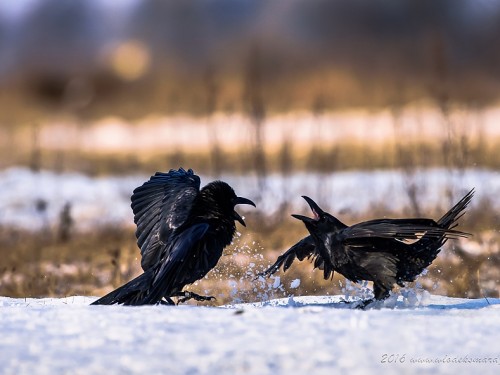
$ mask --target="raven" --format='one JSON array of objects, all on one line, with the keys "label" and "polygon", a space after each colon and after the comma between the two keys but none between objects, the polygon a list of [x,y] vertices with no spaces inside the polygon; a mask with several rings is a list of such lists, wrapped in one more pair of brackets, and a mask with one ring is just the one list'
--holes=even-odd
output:
[{"label": "raven", "polygon": [[453,229],[474,195],[474,188],[468,193],[437,222],[431,219],[418,218],[412,219],[379,219],[363,222],[349,227],[330,214],[325,212],[309,197],[303,196],[312,210],[314,218],[298,215],[291,216],[303,221],[310,235],[302,239],[279,257],[276,262],[257,276],[270,276],[283,267],[283,271],[287,271],[296,257],[301,261],[306,258],[314,260],[314,267],[322,269],[325,281],[332,278],[335,270],[354,283],[363,280],[373,281],[374,298],[363,301],[357,307],[363,308],[374,301],[386,299],[395,284],[403,286],[403,282],[411,282],[434,260],[447,239],[470,236],[470,234]]},{"label": "raven", "polygon": [[192,298],[199,301],[211,300],[215,297],[201,296],[191,292],[182,292],[183,287],[204,277],[217,263],[225,247],[230,244],[236,231],[235,220],[246,226],[242,217],[234,209],[237,204],[255,205],[251,200],[236,196],[235,192],[227,183],[220,181],[212,181],[200,190],[200,179],[190,168],[187,172],[183,168],[165,173],[158,172],[141,186],[135,189],[131,198],[131,205],[134,215],[134,221],[137,226],[136,235],[142,257],[141,263],[144,273],[103,297],[92,303],[92,305],[124,304],[125,305],[174,304],[172,297],[182,297],[177,302],[183,302]]}]

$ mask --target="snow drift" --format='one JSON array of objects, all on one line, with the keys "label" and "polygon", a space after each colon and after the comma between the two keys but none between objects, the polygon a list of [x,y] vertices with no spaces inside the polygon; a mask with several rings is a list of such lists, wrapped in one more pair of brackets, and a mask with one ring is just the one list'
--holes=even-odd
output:
[{"label": "snow drift", "polygon": [[401,298],[388,302],[391,306],[365,311],[353,310],[337,296],[321,297],[294,297],[251,304],[228,305],[217,308],[197,306],[152,306],[134,307],[112,306],[87,306],[94,298],[81,296],[58,299],[15,299],[0,296],[0,374],[230,374],[328,374],[341,373],[356,374],[379,373],[389,374],[414,373],[450,374],[465,373],[497,374],[500,369],[500,350],[498,344],[498,334],[500,326],[500,299],[481,299],[473,300],[442,297],[424,293],[418,304],[409,307]]}]

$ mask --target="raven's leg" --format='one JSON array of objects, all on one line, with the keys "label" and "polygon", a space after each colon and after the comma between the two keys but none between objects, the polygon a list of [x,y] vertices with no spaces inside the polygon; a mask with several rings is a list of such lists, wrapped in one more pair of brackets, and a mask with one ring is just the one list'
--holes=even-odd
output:
[{"label": "raven's leg", "polygon": [[216,300],[216,298],[212,296],[202,296],[197,294],[193,292],[185,291],[183,291],[176,293],[175,296],[183,298],[179,298],[178,303],[183,303],[191,299],[193,299],[197,301],[207,301]]},{"label": "raven's leg", "polygon": [[376,283],[374,283],[373,291],[376,300],[384,300],[388,298],[390,293],[391,287],[390,285],[389,287]]}]

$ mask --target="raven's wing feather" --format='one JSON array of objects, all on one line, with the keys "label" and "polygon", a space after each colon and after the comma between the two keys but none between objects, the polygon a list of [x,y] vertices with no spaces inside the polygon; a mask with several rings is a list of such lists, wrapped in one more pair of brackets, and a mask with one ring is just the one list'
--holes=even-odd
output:
[{"label": "raven's wing feather", "polygon": [[118,288],[112,291],[106,295],[91,303],[91,305],[110,305],[114,304],[135,305],[141,300],[142,296],[146,293],[149,286],[154,275],[152,268],[150,270],[142,274]]},{"label": "raven's wing feather", "polygon": [[158,172],[141,186],[135,189],[131,198],[131,205],[134,215],[134,221],[137,225],[136,236],[138,245],[141,251],[141,266],[145,271],[154,266],[165,254],[161,253],[169,248],[164,246],[168,241],[173,231],[184,223],[188,216],[194,200],[200,189],[200,179],[190,168],[187,172],[182,168],[178,170],[171,170],[167,173]]},{"label": "raven's wing feather", "polygon": [[402,241],[409,240],[419,240],[424,234],[428,237],[435,238],[455,238],[467,236],[469,234],[459,231],[440,227],[438,223],[431,219],[419,218],[414,219],[379,219],[363,222],[346,228],[339,232],[337,239],[341,242],[355,246],[360,238],[362,243],[367,238],[383,238],[394,239]]},{"label": "raven's wing feather", "polygon": [[315,244],[312,236],[307,236],[298,242],[289,249],[284,253],[277,258],[276,262],[264,271],[257,275],[267,277],[277,272],[281,266],[285,272],[291,265],[296,258],[297,258],[301,261],[307,257],[308,258],[312,256],[317,253]]},{"label": "raven's wing feather", "polygon": [[140,304],[154,304],[160,302],[164,296],[169,296],[173,288],[182,281],[185,273],[185,268],[189,266],[188,260],[195,255],[201,245],[203,246],[203,239],[209,227],[208,223],[201,223],[189,227],[173,239],[166,259],[162,261],[161,266],[157,272],[148,291],[146,296],[142,299]]},{"label": "raven's wing feather", "polygon": [[269,277],[278,271],[280,267],[283,267],[283,273],[291,266],[295,259],[301,261],[307,258],[314,262],[314,267],[323,270],[325,279],[330,279],[333,275],[333,269],[323,261],[324,260],[319,253],[314,241],[313,237],[309,235],[298,242],[288,250],[277,258],[276,262],[264,271],[258,274],[258,276]]}]

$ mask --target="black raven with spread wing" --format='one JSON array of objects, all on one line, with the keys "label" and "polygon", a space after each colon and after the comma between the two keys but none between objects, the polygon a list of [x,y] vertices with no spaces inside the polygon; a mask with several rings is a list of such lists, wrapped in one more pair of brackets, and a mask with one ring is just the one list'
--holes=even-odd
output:
[{"label": "black raven with spread wing", "polygon": [[[325,212],[311,199],[304,196],[313,213],[314,218],[297,215],[291,216],[303,221],[310,234],[281,255],[273,265],[258,276],[269,276],[278,271],[281,266],[285,272],[295,260],[312,259],[315,267],[323,270],[325,280],[332,278],[335,271],[352,281],[368,280],[373,281],[375,300],[382,300],[388,297],[390,291],[395,284],[402,286],[404,282],[413,281],[435,259],[444,243],[449,239],[468,236],[468,234],[454,229],[474,195],[473,189],[437,222],[431,219],[420,218],[410,219],[380,219],[363,222],[349,227],[330,214]],[[374,300],[366,300],[359,307],[363,307]]]},{"label": "black raven with spread wing", "polygon": [[171,297],[183,297],[180,302],[192,298],[202,301],[214,298],[181,291],[184,287],[204,277],[217,263],[225,247],[230,244],[236,231],[235,220],[245,226],[243,219],[234,209],[237,204],[256,205],[248,199],[236,196],[235,192],[227,183],[220,181],[213,181],[200,190],[200,178],[190,170],[179,169],[163,173],[158,172],[142,185],[134,190],[131,205],[137,227],[136,233],[137,243],[140,248],[142,257],[141,263],[144,273],[91,304],[96,305],[108,305],[112,304],[139,305],[163,303],[173,304]]}]

